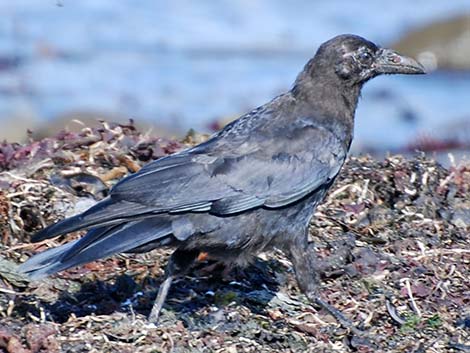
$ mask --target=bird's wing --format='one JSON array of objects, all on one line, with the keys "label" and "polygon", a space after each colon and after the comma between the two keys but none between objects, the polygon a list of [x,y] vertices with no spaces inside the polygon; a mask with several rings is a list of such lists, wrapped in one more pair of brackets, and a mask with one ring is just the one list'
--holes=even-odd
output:
[{"label": "bird's wing", "polygon": [[209,140],[193,148],[158,160],[144,166],[140,171],[125,178],[115,185],[108,197],[81,214],[60,221],[36,233],[31,239],[35,242],[86,228],[109,226],[132,220],[148,218],[160,213],[205,212],[221,216],[233,214],[258,207],[277,208],[291,204],[325,185],[329,185],[338,173],[346,157],[348,143],[322,124],[315,124],[316,119],[288,118],[292,116],[277,108],[262,112],[258,109],[230,124]]},{"label": "bird's wing", "polygon": [[329,130],[312,124],[301,123],[292,125],[274,137],[271,130],[269,136],[253,133],[248,137],[234,141],[221,135],[205,144],[184,152],[155,161],[118,183],[110,192],[111,199],[147,205],[155,212],[167,212],[206,211],[219,215],[228,215],[256,207],[278,208],[287,205],[300,199],[334,178],[343,164],[347,151],[342,142]]}]

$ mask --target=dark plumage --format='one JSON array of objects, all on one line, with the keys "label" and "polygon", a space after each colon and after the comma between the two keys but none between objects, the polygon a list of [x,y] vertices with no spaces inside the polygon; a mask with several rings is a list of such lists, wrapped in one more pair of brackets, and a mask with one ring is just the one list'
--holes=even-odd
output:
[{"label": "dark plumage", "polygon": [[320,299],[318,294],[317,263],[315,252],[307,243],[308,226],[314,210],[334,181],[344,162],[352,140],[355,111],[362,86],[368,80],[382,73],[421,74],[424,70],[417,62],[386,49],[382,49],[361,37],[350,35],[341,35],[324,43],[298,76],[292,89],[231,123],[202,144],[148,164],[138,172],[123,179],[112,189],[109,196],[83,213],[59,222],[40,231],[33,238],[34,242],[83,229],[90,229],[81,239],[36,255],[22,265],[20,269],[34,278],[40,278],[68,268],[121,252],[143,252],[162,246],[176,246],[167,268],[166,278],[160,289],[150,319],[156,321],[173,278],[184,273],[202,250],[225,262],[246,263],[257,253],[275,247],[283,250],[292,260],[300,287],[310,300],[324,307],[346,326],[351,325],[339,312]]}]

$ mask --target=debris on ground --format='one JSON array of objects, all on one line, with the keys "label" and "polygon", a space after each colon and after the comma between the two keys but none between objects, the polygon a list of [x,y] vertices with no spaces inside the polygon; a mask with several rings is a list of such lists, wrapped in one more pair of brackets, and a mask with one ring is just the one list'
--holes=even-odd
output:
[{"label": "debris on ground", "polygon": [[328,265],[321,269],[323,284],[322,295],[373,337],[377,348],[352,336],[326,313],[311,305],[297,288],[291,265],[281,252],[263,253],[251,267],[227,273],[226,269],[202,257],[194,271],[173,286],[157,327],[146,321],[161,280],[170,249],[156,250],[145,254],[119,255],[63,272],[45,280],[33,282],[16,272],[16,266],[33,254],[64,243],[81,234],[74,234],[34,244],[29,242],[30,236],[46,225],[85,209],[105,196],[111,186],[124,176],[137,170],[147,162],[175,152],[208,138],[193,131],[181,142],[150,136],[139,132],[131,125],[103,123],[100,128],[88,128],[79,133],[64,132],[55,137],[22,144],[0,143],[0,352],[16,353],[57,352],[345,352],[469,352],[470,345],[470,163],[445,169],[436,162],[421,155],[411,159],[393,155],[380,162],[367,156],[350,158],[324,203],[318,208],[311,224],[311,237],[319,257],[328,260]]}]

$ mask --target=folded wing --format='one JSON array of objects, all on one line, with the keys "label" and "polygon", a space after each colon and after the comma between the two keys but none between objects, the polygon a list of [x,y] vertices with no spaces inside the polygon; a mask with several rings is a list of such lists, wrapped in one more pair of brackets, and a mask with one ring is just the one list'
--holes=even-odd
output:
[{"label": "folded wing", "polygon": [[345,159],[347,149],[331,131],[300,120],[301,123],[288,125],[277,137],[263,135],[263,131],[256,131],[251,134],[237,135],[233,137],[224,130],[205,143],[195,147],[150,163],[136,173],[125,178],[115,185],[106,199],[81,214],[64,220],[42,230],[33,237],[33,241],[38,241],[85,228],[108,226],[137,219],[144,219],[161,213],[174,214],[189,212],[207,212],[214,215],[227,216],[258,207],[275,208],[283,207],[299,200],[336,177]]}]

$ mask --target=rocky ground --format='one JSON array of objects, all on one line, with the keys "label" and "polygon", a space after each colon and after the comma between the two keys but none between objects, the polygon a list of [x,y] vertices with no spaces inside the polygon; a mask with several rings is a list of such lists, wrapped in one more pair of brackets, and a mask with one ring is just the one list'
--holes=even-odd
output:
[{"label": "rocky ground", "polygon": [[41,282],[31,282],[17,273],[15,267],[33,254],[69,240],[79,234],[34,244],[29,243],[29,236],[45,225],[88,206],[105,195],[109,187],[124,175],[137,170],[145,163],[200,141],[205,137],[190,133],[182,143],[140,134],[132,125],[105,125],[99,128],[86,129],[79,133],[63,133],[55,137],[20,145],[3,143],[0,147],[0,351],[11,353],[50,352],[417,352],[470,352],[470,244],[468,232],[470,225],[470,164],[445,169],[434,161],[420,157],[408,160],[396,155],[380,161],[365,157],[351,158],[312,222],[311,237],[316,244],[318,256],[330,262],[323,273],[323,296],[373,337],[373,343],[353,336],[326,313],[310,305],[297,288],[289,261],[279,252],[261,254],[257,262],[247,269],[230,272],[203,259],[191,274],[174,284],[158,327],[149,326],[146,318],[159,285],[169,249],[138,255],[120,255],[64,272]]}]

